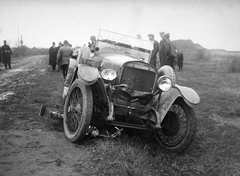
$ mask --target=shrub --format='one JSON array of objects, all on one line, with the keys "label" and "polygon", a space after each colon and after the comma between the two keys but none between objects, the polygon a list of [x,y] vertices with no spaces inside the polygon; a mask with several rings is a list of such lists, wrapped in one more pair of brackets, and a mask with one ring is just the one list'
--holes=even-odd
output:
[{"label": "shrub", "polygon": [[228,72],[231,73],[240,73],[240,58],[236,57],[232,59],[231,58],[228,68]]},{"label": "shrub", "polygon": [[205,61],[210,59],[209,52],[207,50],[203,49],[200,49],[196,51],[196,55],[195,56],[196,60],[204,60]]}]

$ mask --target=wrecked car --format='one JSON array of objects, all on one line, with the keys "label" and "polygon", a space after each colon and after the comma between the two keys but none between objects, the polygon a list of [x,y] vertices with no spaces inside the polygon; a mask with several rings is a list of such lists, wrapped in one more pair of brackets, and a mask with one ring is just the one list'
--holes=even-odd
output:
[{"label": "wrecked car", "polygon": [[177,84],[175,74],[172,68],[168,66],[164,66],[158,69],[148,63],[154,44],[150,41],[141,39],[100,29],[94,45],[94,52],[89,59],[80,58],[81,62],[77,59],[71,59],[67,78],[65,84],[63,96],[64,100],[64,108],[62,116],[65,136],[71,142],[77,142],[82,140],[89,131],[90,126],[99,129],[103,129],[108,126],[112,126],[123,129],[127,128],[139,130],[148,130],[152,131],[158,143],[166,149],[175,152],[181,152],[187,149],[195,138],[197,126],[197,121],[194,108],[201,101],[198,95],[192,88],[181,86]]}]

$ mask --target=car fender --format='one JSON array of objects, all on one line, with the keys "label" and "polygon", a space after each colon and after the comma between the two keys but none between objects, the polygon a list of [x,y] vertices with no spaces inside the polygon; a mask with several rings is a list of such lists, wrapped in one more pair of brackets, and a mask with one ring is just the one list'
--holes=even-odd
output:
[{"label": "car fender", "polygon": [[93,84],[98,80],[99,76],[99,72],[97,68],[95,67],[94,67],[87,65],[83,64],[79,64],[78,67],[78,72],[77,74],[80,81],[85,85],[91,85]]},{"label": "car fender", "polygon": [[162,121],[170,108],[177,98],[182,98],[187,105],[192,108],[197,105],[200,102],[200,98],[198,94],[192,89],[187,87],[176,85],[170,89],[172,90],[166,92],[162,92],[160,99],[160,101],[158,111],[160,115],[160,121]]}]

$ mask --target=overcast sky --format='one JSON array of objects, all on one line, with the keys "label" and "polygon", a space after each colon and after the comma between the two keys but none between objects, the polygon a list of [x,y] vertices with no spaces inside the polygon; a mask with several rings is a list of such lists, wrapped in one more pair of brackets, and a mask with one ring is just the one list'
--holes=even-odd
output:
[{"label": "overcast sky", "polygon": [[147,39],[147,34],[151,33],[155,34],[155,40],[160,40],[159,32],[164,31],[170,33],[171,40],[184,39],[190,39],[195,43],[197,43],[208,49],[220,49],[240,51],[240,0],[142,0],[48,0],[0,0],[0,42],[6,39],[12,47],[17,45],[18,37],[22,35],[24,44],[30,47],[50,47],[52,42],[62,42],[66,39],[74,46],[80,46],[88,43],[91,35],[97,36],[99,28],[129,35],[134,36],[141,34],[143,39]]}]

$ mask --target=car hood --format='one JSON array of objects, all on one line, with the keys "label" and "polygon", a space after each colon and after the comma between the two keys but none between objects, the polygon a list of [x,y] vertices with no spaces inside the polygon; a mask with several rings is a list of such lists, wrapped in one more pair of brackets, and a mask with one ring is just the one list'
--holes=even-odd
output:
[{"label": "car hood", "polygon": [[96,54],[93,58],[94,60],[98,60],[102,62],[100,68],[99,67],[100,71],[101,71],[105,69],[112,69],[116,71],[117,73],[117,71],[123,64],[127,62],[135,61],[144,62],[138,59],[131,56],[126,55],[121,53],[111,52],[98,52],[100,53],[96,53]]}]

